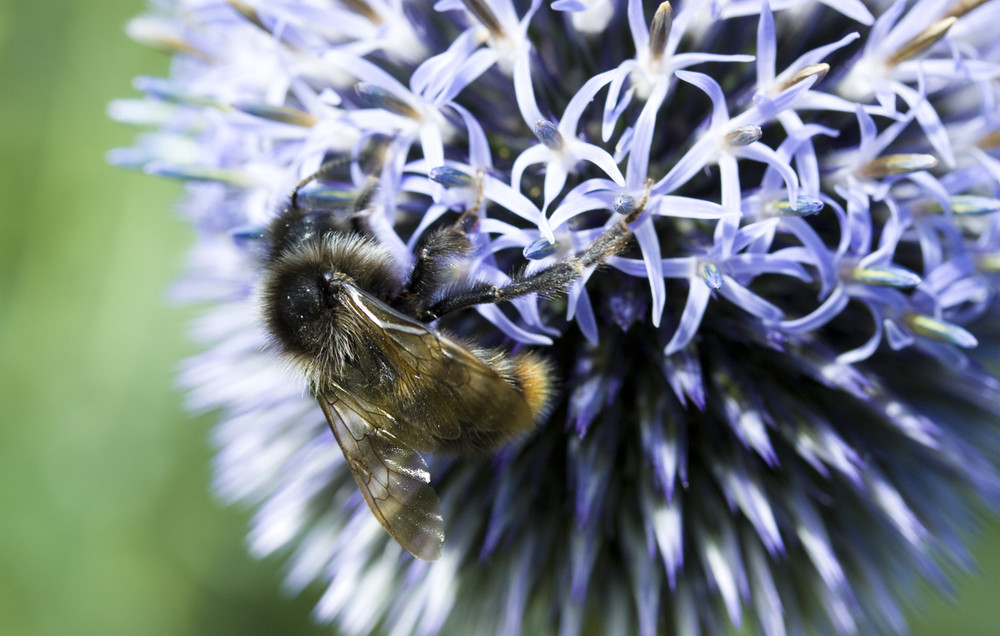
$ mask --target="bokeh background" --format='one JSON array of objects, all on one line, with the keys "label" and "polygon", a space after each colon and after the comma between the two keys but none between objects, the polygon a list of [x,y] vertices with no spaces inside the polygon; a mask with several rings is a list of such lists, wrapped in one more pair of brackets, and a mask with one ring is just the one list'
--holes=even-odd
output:
[{"label": "bokeh background", "polygon": [[[181,268],[191,233],[171,211],[181,189],[176,183],[110,168],[103,159],[108,148],[127,145],[136,131],[109,121],[104,113],[108,100],[136,95],[129,85],[133,76],[166,74],[169,60],[126,39],[122,25],[144,7],[142,0],[0,0],[0,385],[0,635],[175,635],[332,634],[310,622],[310,610],[322,591],[314,588],[294,597],[281,591],[281,559],[255,561],[245,553],[244,535],[250,511],[224,507],[209,493],[212,414],[195,418],[185,413],[172,379],[179,361],[194,350],[184,339],[185,323],[197,310],[169,305],[164,293]],[[991,525],[972,543],[984,571],[961,580],[951,601],[933,596],[910,612],[915,635],[990,634],[1000,631],[1000,525]]]}]

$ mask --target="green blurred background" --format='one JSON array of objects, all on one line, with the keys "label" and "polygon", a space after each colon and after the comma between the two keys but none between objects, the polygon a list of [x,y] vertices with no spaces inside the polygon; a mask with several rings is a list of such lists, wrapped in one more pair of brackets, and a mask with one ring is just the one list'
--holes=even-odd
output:
[{"label": "green blurred background", "polygon": [[170,210],[181,189],[177,184],[108,167],[103,156],[110,147],[127,145],[137,131],[107,120],[104,108],[112,98],[136,96],[130,81],[138,74],[166,74],[169,60],[126,39],[123,24],[145,7],[141,0],[64,1],[0,0],[0,143],[2,149],[0,237],[0,635],[330,634],[310,622],[318,589],[294,599],[281,592],[281,561],[256,562],[246,554],[244,540],[249,511],[221,507],[209,491],[211,450],[207,439],[212,417],[192,418],[182,410],[182,396],[172,388],[177,362],[194,350],[184,340],[184,323],[193,313],[167,305],[164,291],[179,271],[191,232]]},{"label": "green blurred background", "polygon": [[[0,603],[0,635],[330,634],[311,623],[309,615],[319,589],[291,598],[281,591],[281,563],[276,558],[258,562],[245,555],[244,536],[250,512],[221,506],[209,492],[211,450],[207,440],[212,418],[185,415],[172,380],[178,361],[193,352],[182,336],[191,311],[168,306],[163,292],[179,270],[191,234],[170,210],[181,189],[176,184],[110,168],[102,157],[109,148],[128,144],[136,131],[106,120],[105,105],[110,99],[133,96],[131,77],[166,73],[168,59],[132,43],[122,34],[125,21],[143,9],[141,0],[61,1],[0,0],[0,146],[2,150],[0,232]],[[932,598],[912,618],[916,634],[989,634],[995,624],[1000,585],[1000,534],[995,527],[976,546],[985,575],[961,581],[955,603]]]}]

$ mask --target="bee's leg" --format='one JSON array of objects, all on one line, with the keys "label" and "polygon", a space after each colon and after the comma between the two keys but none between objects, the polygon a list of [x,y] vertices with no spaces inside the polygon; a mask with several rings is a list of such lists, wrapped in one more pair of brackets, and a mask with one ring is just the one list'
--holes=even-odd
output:
[{"label": "bee's leg", "polygon": [[634,221],[642,210],[641,205],[637,207],[602,234],[585,250],[576,256],[540,270],[528,276],[515,277],[508,283],[501,285],[478,283],[467,289],[441,299],[419,315],[422,320],[429,321],[453,311],[475,305],[511,300],[535,292],[545,295],[554,295],[560,293],[573,281],[581,277],[587,268],[600,263],[623,250],[632,234],[628,224]]},{"label": "bee's leg", "polygon": [[290,204],[292,209],[298,209],[299,203],[299,191],[315,180],[333,176],[344,167],[356,159],[363,164],[364,172],[369,175],[353,206],[355,212],[366,208],[377,188],[378,179],[372,175],[377,171],[384,162],[389,140],[369,141],[369,145],[355,154],[349,154],[325,160],[316,171],[302,179],[294,188],[290,196]]},{"label": "bee's leg", "polygon": [[478,210],[483,206],[482,181],[480,174],[477,199],[459,217],[454,224],[436,230],[427,235],[418,245],[415,256],[415,262],[402,298],[403,307],[410,315],[421,316],[426,314],[429,306],[435,299],[438,291],[452,283],[454,278],[449,271],[451,259],[460,258],[473,252],[473,245],[468,235],[475,230],[479,220]]},{"label": "bee's leg", "polygon": [[324,162],[319,169],[302,179],[294,188],[290,196],[290,205],[291,209],[295,210],[299,209],[299,202],[298,197],[300,190],[312,182],[316,180],[332,174],[334,171],[350,161],[350,157],[345,157],[338,159]]},{"label": "bee's leg", "polygon": [[405,308],[411,315],[419,316],[425,313],[436,294],[453,277],[448,274],[449,259],[469,254],[472,249],[472,244],[466,233],[459,225],[455,224],[433,231],[417,246],[415,262],[403,295]]}]

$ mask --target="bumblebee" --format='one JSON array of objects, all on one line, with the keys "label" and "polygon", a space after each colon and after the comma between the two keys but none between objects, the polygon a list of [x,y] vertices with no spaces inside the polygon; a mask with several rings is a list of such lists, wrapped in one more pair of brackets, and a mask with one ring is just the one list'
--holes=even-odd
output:
[{"label": "bumblebee", "polygon": [[[461,215],[457,222],[431,232],[415,250],[413,267],[404,280],[388,250],[337,212],[302,205],[298,191],[319,174],[302,181],[267,229],[266,268],[261,293],[263,322],[278,352],[302,371],[329,424],[363,496],[377,520],[402,547],[421,560],[439,559],[444,536],[444,522],[423,454],[488,451],[534,429],[547,416],[553,395],[553,366],[534,351],[511,353],[463,342],[429,324],[441,316],[479,304],[504,302],[533,292],[557,294],[586,270],[623,249],[631,234],[628,225],[640,213],[638,206],[579,254],[528,275],[515,275],[504,285],[475,282],[454,290],[444,274],[452,258],[472,253],[468,233],[478,221],[475,205]],[[367,205],[370,193],[358,196],[358,206]]]}]

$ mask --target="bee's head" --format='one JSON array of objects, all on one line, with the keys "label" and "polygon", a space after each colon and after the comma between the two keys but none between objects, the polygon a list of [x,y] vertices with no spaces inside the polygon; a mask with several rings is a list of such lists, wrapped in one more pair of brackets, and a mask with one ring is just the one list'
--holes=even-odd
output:
[{"label": "bee's head", "polygon": [[270,263],[270,270],[264,279],[261,297],[265,324],[272,338],[284,352],[293,356],[324,357],[337,354],[338,341],[350,328],[355,316],[343,306],[344,286],[351,285],[386,302],[398,294],[401,285],[388,251],[373,241],[355,234],[331,234],[320,240],[309,240],[283,253]]}]

